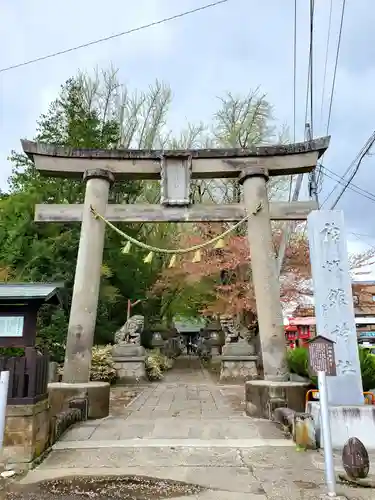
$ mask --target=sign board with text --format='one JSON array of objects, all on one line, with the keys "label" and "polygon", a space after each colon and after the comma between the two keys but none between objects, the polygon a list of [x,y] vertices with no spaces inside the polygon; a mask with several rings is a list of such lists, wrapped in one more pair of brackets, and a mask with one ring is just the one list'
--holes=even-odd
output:
[{"label": "sign board with text", "polygon": [[17,315],[19,316],[0,316],[0,337],[23,337],[24,320],[23,316]]},{"label": "sign board with text", "polygon": [[309,342],[309,369],[310,375],[316,376],[319,371],[324,371],[327,376],[336,376],[336,365],[334,347],[334,341],[322,336],[318,336]]},{"label": "sign board with text", "polygon": [[9,283],[0,283],[0,348],[23,348],[35,346],[37,331],[37,321],[39,309],[45,304],[49,304],[59,306],[64,306],[60,290],[63,291],[63,284],[59,283],[21,283],[11,282]]}]

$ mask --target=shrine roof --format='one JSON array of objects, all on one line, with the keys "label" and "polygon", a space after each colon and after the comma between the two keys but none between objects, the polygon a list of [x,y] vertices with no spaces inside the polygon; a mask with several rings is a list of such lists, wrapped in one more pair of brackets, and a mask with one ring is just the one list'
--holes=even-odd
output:
[{"label": "shrine roof", "polygon": [[24,151],[32,160],[34,155],[67,158],[96,159],[139,160],[144,159],[159,160],[162,155],[171,157],[190,155],[193,159],[204,158],[236,158],[274,156],[280,156],[298,154],[312,152],[318,152],[320,157],[325,152],[329,145],[330,137],[328,136],[303,142],[288,144],[275,144],[256,146],[249,148],[219,148],[176,150],[123,149],[76,149],[59,146],[52,144],[22,140],[21,143]]},{"label": "shrine roof", "polygon": [[203,321],[190,322],[192,321],[175,321],[174,324],[175,328],[177,329],[180,334],[197,333],[205,326],[205,321],[201,320]]},{"label": "shrine roof", "polygon": [[63,299],[61,292],[64,287],[64,283],[0,283],[0,301],[7,301],[16,299],[20,299],[28,301],[32,301],[36,300],[48,303],[48,302],[63,303]]}]

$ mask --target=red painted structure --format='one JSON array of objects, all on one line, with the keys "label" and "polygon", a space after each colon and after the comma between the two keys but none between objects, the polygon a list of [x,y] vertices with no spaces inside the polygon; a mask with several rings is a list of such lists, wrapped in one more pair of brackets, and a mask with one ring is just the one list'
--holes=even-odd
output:
[{"label": "red painted structure", "polygon": [[316,322],[314,317],[288,317],[289,324],[285,326],[285,332],[286,340],[290,347],[295,347],[297,339],[299,347],[306,346],[309,339],[313,337],[315,329]]}]

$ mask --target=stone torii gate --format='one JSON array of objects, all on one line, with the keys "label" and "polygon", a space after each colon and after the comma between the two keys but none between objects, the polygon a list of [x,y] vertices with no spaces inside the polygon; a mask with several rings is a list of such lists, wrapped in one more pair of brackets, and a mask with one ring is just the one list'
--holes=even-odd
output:
[{"label": "stone torii gate", "polygon": [[[287,145],[262,146],[249,149],[204,149],[180,151],[120,150],[76,150],[47,144],[22,141],[23,150],[33,161],[37,170],[44,176],[82,179],[86,184],[85,200],[83,205],[36,205],[35,222],[62,222],[81,221],[81,231],[67,340],[63,382],[72,383],[88,383],[98,301],[105,228],[104,222],[93,217],[90,206],[113,222],[181,222],[238,221],[248,214],[256,213],[248,219],[248,236],[251,255],[252,274],[255,292],[265,380],[282,381],[288,377],[285,355],[286,347],[280,298],[280,289],[272,240],[270,220],[305,220],[311,211],[318,208],[314,201],[296,202],[268,202],[267,183],[270,176],[291,175],[313,171],[318,159],[328,147],[329,136],[311,141]],[[237,178],[243,184],[244,204],[190,205],[190,179],[213,179],[217,178]],[[111,183],[127,179],[140,180],[161,179],[161,205],[127,205],[107,204]]]}]

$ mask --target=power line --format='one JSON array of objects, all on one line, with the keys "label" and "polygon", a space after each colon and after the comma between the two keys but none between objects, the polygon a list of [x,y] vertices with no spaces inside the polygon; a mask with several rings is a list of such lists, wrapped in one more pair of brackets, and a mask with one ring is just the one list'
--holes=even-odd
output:
[{"label": "power line", "polygon": [[[363,196],[363,197],[375,202],[375,195],[368,191],[352,183],[347,188],[359,195]],[[322,165],[321,167],[323,171],[323,175],[341,185],[345,185],[346,183],[345,179],[343,177],[339,176],[335,173]]]},{"label": "power line", "polygon": [[[296,78],[297,56],[297,0],[294,0],[294,26],[293,49],[293,142],[296,143]],[[288,200],[291,201],[292,192],[293,184],[293,176],[291,174],[289,184],[289,193]]]},{"label": "power line", "polygon": [[375,239],[375,235],[359,233],[355,232],[350,232],[350,234],[352,234],[358,237],[366,238]]},{"label": "power line", "polygon": [[360,157],[354,170],[350,176],[347,182],[333,204],[331,208],[332,209],[334,209],[350,184],[357,173],[360,167],[364,157],[367,155],[373,145],[375,141],[375,132],[374,132],[371,137],[368,141],[364,149],[360,155]]},{"label": "power line", "polygon": [[371,248],[369,249],[375,249],[375,246],[369,243],[363,239],[363,237],[367,237],[374,238],[373,236],[369,235],[362,235],[358,233],[353,232],[349,232],[349,234],[353,235],[361,242],[365,244]]},{"label": "power line", "polygon": [[[342,36],[344,16],[345,14],[346,0],[343,0],[342,5],[341,18],[340,22],[339,33],[336,51],[336,55],[334,69],[332,84],[329,103],[328,118],[327,117],[326,135],[328,135],[330,126],[332,111],[333,102],[335,90],[337,70],[340,52]],[[321,171],[318,169],[317,184],[321,186]],[[329,28],[326,52],[326,62],[327,64],[328,52],[329,38],[330,26]],[[329,18],[329,25],[331,24],[332,12],[332,0],[331,1],[330,11]],[[322,104],[323,106],[323,100],[325,89],[323,85]],[[321,159],[323,159],[325,152],[324,152]],[[326,199],[323,204],[328,200]],[[326,72],[326,66],[325,68],[325,74]],[[322,109],[321,111],[321,117],[322,115]]]},{"label": "power line", "polygon": [[[375,194],[374,194],[369,191],[364,189],[357,185],[351,182],[348,188],[354,192],[374,201],[375,201]],[[346,182],[345,178],[340,176],[331,170],[326,167],[325,168],[322,164],[321,168],[326,172],[323,172],[324,175],[340,184],[345,186]]]},{"label": "power line", "polygon": [[294,0],[294,29],[293,52],[293,142],[296,143],[296,77],[297,55],[297,49],[296,51],[297,45],[297,0]]},{"label": "power line", "polygon": [[[343,180],[347,174],[348,174],[355,164],[359,157],[359,155],[357,155],[355,159],[356,160],[353,160],[349,166],[341,177]],[[330,197],[336,190],[339,186],[341,184],[337,183],[336,183],[330,192],[325,199],[322,205],[323,206],[327,201]],[[322,157],[320,158],[323,158],[323,154]]]},{"label": "power line", "polygon": [[323,110],[325,94],[326,80],[327,72],[328,60],[329,48],[331,31],[332,23],[333,0],[330,0],[330,7],[328,25],[328,30],[326,46],[325,62],[324,67],[323,85],[322,92],[321,106],[320,113],[320,126],[322,125],[323,115]]},{"label": "power line", "polygon": [[[349,166],[346,170],[343,175],[344,179],[348,173],[349,173],[351,169],[355,168],[358,163],[360,160],[362,154],[366,149],[371,142],[371,146],[372,145],[374,137],[375,137],[375,132],[373,132],[372,136],[366,141],[365,145],[361,148],[360,152],[356,155],[355,159],[351,162]],[[336,184],[327,196],[324,201],[322,205],[323,207],[327,201],[339,186],[339,183],[336,183]]]},{"label": "power line", "polygon": [[38,62],[61,55],[65,54],[84,48],[104,42],[126,35],[152,27],[193,14],[227,2],[230,0],[218,0],[218,1],[184,12],[141,26],[125,31],[95,40],[76,46],[39,57],[6,67],[0,69],[0,73],[2,73]]},{"label": "power line", "polygon": [[312,72],[313,74],[312,66],[313,62],[312,58],[313,54],[313,30],[314,22],[313,24],[314,12],[314,0],[310,0],[310,10],[309,19],[310,23],[309,34],[309,54],[308,63],[307,86],[306,90],[305,113],[305,128],[308,121],[309,99],[310,95],[310,123],[312,119],[312,105],[311,107],[312,99],[311,95],[312,93]]},{"label": "power line", "polygon": [[327,125],[326,130],[326,135],[328,135],[329,128],[331,119],[332,109],[333,100],[334,96],[336,80],[337,71],[339,56],[340,52],[344,17],[346,4],[346,0],[343,0],[342,7],[340,26],[339,33],[337,49],[335,63],[332,85],[328,115]]},{"label": "power line", "polygon": [[[315,0],[310,0],[310,32],[309,55],[309,68],[308,81],[310,82],[307,87],[307,99],[308,97],[308,90],[310,86],[310,120],[307,124],[307,104],[306,102],[305,131],[307,140],[312,140],[314,136],[314,84],[313,86],[314,80],[314,59],[313,55],[314,43],[314,22]],[[308,174],[308,186],[310,199],[314,197],[319,207],[318,191],[317,187],[315,169]]]},{"label": "power line", "polygon": [[311,62],[310,69],[310,127],[312,139],[314,137],[313,130],[314,130],[313,125],[314,125],[313,118],[313,57],[314,35],[314,16],[315,0],[310,0],[310,57]]},{"label": "power line", "polygon": [[[278,275],[280,275],[285,257],[286,249],[290,238],[291,232],[295,229],[295,224],[291,223],[291,224],[286,223],[283,229],[276,262]],[[297,24],[297,1],[295,0],[294,5],[294,141],[295,139],[295,103],[296,87],[295,89],[296,81],[296,46],[297,40],[296,36]],[[309,64],[307,90],[306,105],[306,114],[307,116],[307,106],[309,86],[309,76],[313,74],[311,69],[312,63],[312,32],[314,9],[313,10],[314,0],[310,0],[310,16],[310,41]],[[303,174],[298,174],[293,194],[292,195],[293,180],[293,176],[290,176],[289,193],[289,201],[297,201],[301,190],[303,178]],[[305,124],[306,124],[307,118],[306,116]]]}]

